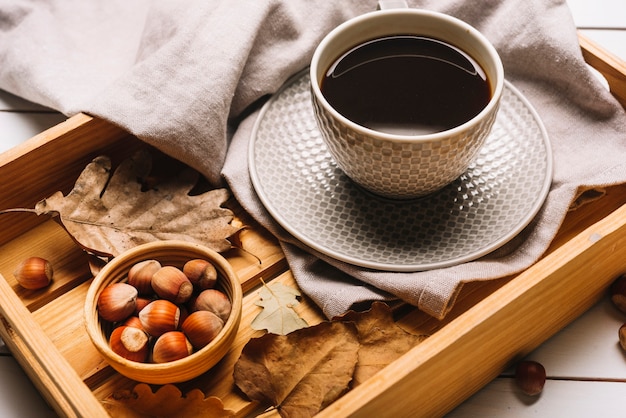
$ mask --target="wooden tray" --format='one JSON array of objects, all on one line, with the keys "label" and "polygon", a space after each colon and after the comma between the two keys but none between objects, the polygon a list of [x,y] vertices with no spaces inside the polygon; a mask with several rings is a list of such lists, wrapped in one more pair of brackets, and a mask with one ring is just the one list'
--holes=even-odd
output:
[{"label": "wooden tray", "polygon": [[[429,338],[360,386],[349,392],[318,415],[322,417],[351,416],[439,416],[452,409],[585,311],[599,299],[616,276],[626,269],[626,185],[608,189],[606,196],[569,214],[551,248],[541,261],[519,275],[498,280],[465,285],[453,310],[444,321],[438,321],[412,308],[402,308],[397,313],[399,325],[414,332],[432,334]],[[59,415],[94,418],[108,415],[101,402],[115,390],[133,387],[136,383],[116,373],[102,359],[89,340],[84,327],[82,308],[85,295],[92,278],[85,254],[61,227],[48,217],[20,213],[0,216],[0,312],[2,323],[0,334],[16,358],[42,394]],[[117,163],[142,144],[124,131],[101,120],[80,114],[0,155],[0,209],[21,207],[33,208],[36,202],[58,191],[69,192],[82,169],[96,155],[107,154]],[[262,334],[248,326],[260,309],[254,305],[260,280],[277,281],[296,286],[277,241],[245,214],[233,199],[229,205],[235,212],[239,221],[252,227],[241,234],[242,247],[262,260],[261,264],[242,251],[231,251],[225,254],[239,275],[245,292],[243,320],[234,347],[224,360],[207,374],[178,386],[183,393],[195,388],[222,399],[226,408],[236,411],[238,416],[253,416],[267,406],[249,402],[233,385],[232,369],[248,339]],[[626,106],[626,66],[581,35],[580,40],[585,59],[606,77],[615,96]],[[51,287],[42,291],[25,291],[16,284],[12,271],[19,262],[32,254],[50,259],[55,267],[55,279]],[[317,308],[305,298],[298,311],[311,324],[324,320]]]}]

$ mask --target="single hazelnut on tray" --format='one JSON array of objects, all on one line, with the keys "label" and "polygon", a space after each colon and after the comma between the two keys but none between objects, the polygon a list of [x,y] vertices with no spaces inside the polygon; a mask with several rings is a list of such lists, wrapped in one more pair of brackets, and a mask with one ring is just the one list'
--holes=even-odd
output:
[{"label": "single hazelnut on tray", "polygon": [[29,257],[20,264],[13,273],[18,283],[24,288],[34,290],[43,288],[49,285],[52,279],[53,273],[52,265],[49,261],[40,257]]},{"label": "single hazelnut on tray", "polygon": [[515,375],[515,379],[518,386],[526,395],[533,396],[537,395],[542,391],[546,381],[546,372],[544,366],[535,361],[523,361],[517,364]]}]

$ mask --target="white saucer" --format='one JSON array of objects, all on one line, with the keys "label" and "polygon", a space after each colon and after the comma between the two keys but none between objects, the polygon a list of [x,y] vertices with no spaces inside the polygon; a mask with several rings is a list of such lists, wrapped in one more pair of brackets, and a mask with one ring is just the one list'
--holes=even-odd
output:
[{"label": "white saucer", "polygon": [[310,99],[309,77],[306,69],[288,81],[264,106],[254,128],[249,149],[250,176],[257,194],[268,211],[282,227],[311,248],[336,259],[355,265],[378,270],[399,271],[418,271],[451,266],[476,259],[502,246],[529,224],[541,207],[548,193],[552,178],[552,155],[547,133],[535,110],[516,88],[506,81],[499,113],[491,133],[479,155],[467,172],[445,188],[423,198],[410,201],[396,201],[380,198],[362,190],[343,174],[329,154],[317,128]]}]

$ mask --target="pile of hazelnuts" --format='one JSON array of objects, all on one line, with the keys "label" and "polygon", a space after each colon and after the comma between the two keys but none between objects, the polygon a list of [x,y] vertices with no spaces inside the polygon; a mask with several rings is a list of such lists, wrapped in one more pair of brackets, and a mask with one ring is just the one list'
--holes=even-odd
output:
[{"label": "pile of hazelnuts", "polygon": [[127,280],[110,284],[102,290],[97,301],[98,315],[114,327],[108,340],[113,351],[126,359],[138,362],[164,363],[181,359],[206,346],[220,333],[231,312],[231,302],[226,294],[217,288],[218,274],[213,264],[205,259],[193,259],[186,262],[182,268],[161,264],[158,260],[151,259],[135,263],[129,270]]}]

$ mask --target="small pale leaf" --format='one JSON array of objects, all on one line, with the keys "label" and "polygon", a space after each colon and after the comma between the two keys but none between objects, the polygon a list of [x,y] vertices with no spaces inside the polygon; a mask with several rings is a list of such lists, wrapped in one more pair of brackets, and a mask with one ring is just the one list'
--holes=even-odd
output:
[{"label": "small pale leaf", "polygon": [[267,285],[264,283],[262,288],[259,293],[260,299],[256,304],[264,309],[254,318],[251,324],[252,329],[259,330],[266,330],[271,333],[281,335],[285,335],[291,332],[308,326],[307,322],[299,316],[293,308],[299,304],[298,298],[301,294],[295,289],[280,283],[274,283]]}]

